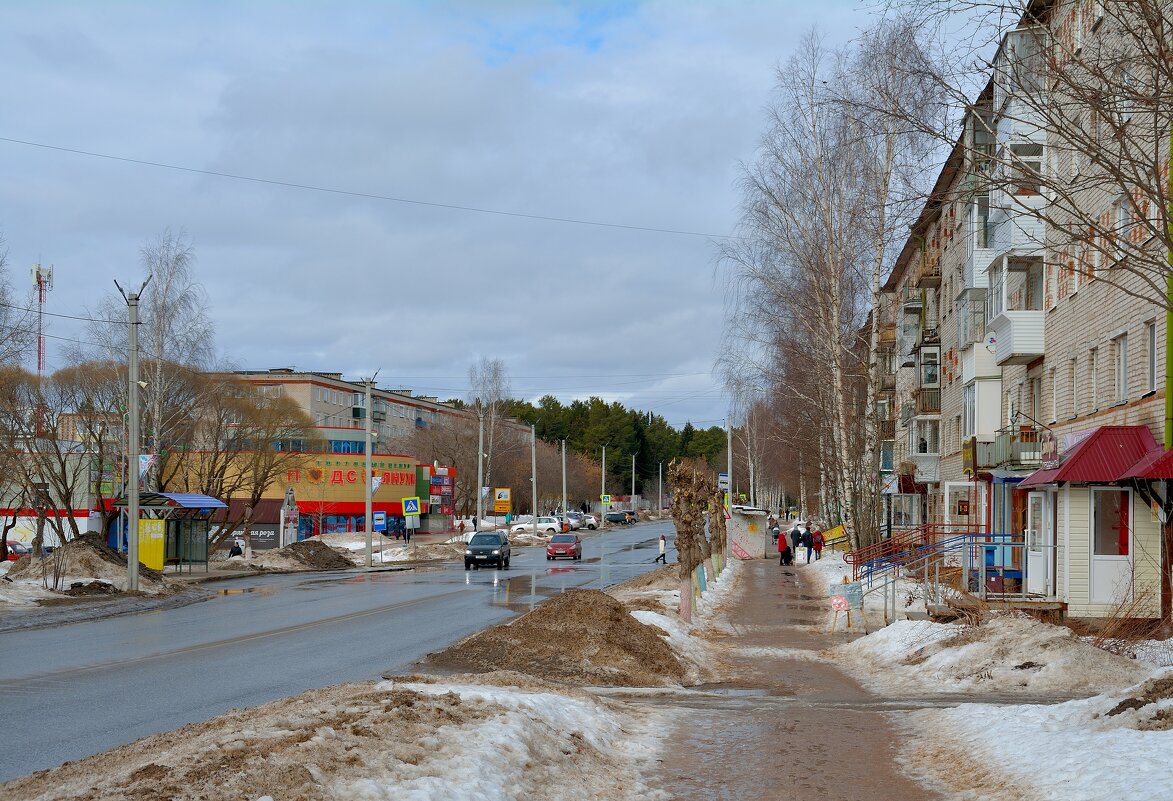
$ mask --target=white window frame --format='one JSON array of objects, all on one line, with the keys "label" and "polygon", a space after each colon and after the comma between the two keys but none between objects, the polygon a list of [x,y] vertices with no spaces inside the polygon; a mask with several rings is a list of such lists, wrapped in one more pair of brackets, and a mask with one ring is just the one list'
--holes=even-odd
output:
[{"label": "white window frame", "polygon": [[1079,394],[1078,371],[1078,359],[1073,357],[1069,361],[1069,383],[1070,395],[1069,402],[1070,420],[1079,416]]},{"label": "white window frame", "polygon": [[1056,368],[1052,367],[1050,371],[1051,395],[1051,417],[1050,422],[1055,423],[1058,419],[1058,394],[1059,390],[1058,377],[1058,373]]},{"label": "white window frame", "polygon": [[1096,412],[1099,408],[1098,385],[1098,366],[1097,362],[1098,348],[1089,348],[1088,367],[1089,387],[1090,395],[1089,399],[1091,412]]},{"label": "white window frame", "polygon": [[1128,335],[1125,333],[1120,335],[1113,340],[1114,376],[1115,403],[1120,404],[1126,403],[1129,397],[1128,366]]},{"label": "white window frame", "polygon": [[1157,351],[1156,324],[1154,320],[1146,324],[1147,362],[1146,393],[1151,393],[1156,391],[1157,387]]}]

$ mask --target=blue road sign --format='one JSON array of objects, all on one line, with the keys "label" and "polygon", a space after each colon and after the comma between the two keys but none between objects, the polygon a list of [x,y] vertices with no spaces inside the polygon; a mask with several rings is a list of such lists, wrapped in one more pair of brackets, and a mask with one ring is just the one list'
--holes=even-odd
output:
[{"label": "blue road sign", "polygon": [[403,498],[403,512],[405,516],[410,515],[420,515],[420,498],[417,496]]},{"label": "blue road sign", "polygon": [[387,527],[386,522],[386,513],[382,511],[373,512],[373,531],[385,531]]}]

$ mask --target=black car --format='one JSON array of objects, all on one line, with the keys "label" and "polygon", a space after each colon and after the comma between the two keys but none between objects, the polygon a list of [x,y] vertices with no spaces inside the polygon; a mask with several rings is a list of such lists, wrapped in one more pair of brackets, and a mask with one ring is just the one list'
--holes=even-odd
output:
[{"label": "black car", "polygon": [[482,532],[474,535],[466,547],[464,559],[465,569],[468,570],[475,566],[494,564],[501,569],[509,569],[511,553],[510,545],[507,534],[503,532]]},{"label": "black car", "polygon": [[609,511],[604,514],[604,518],[608,523],[633,524],[638,520],[632,511],[628,510],[626,511]]}]

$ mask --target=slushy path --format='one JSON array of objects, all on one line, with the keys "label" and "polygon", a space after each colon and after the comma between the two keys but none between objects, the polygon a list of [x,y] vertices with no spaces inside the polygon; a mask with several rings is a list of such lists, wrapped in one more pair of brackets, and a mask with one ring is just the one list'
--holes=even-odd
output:
[{"label": "slushy path", "polygon": [[877,700],[843,672],[826,663],[754,649],[797,649],[817,652],[847,638],[817,633],[809,627],[823,625],[829,604],[824,587],[816,587],[815,574],[799,565],[782,569],[776,561],[756,560],[742,563],[742,583],[737,598],[729,603],[726,613],[736,632],[717,636],[726,674],[722,686],[730,695],[719,704],[700,704],[686,711],[664,748],[660,786],[682,801],[721,801],[737,799],[785,799],[795,801],[918,801],[939,798],[901,774],[895,763],[896,736],[884,714],[869,707]]}]

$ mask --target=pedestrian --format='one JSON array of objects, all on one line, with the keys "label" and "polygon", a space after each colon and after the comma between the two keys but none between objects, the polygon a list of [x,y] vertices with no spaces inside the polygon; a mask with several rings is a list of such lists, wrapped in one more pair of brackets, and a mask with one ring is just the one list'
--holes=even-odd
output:
[{"label": "pedestrian", "polygon": [[240,541],[234,540],[229,552],[229,558],[243,555],[243,552]]},{"label": "pedestrian", "polygon": [[458,528],[459,534],[463,537],[465,530],[465,523],[462,519],[459,523]]},{"label": "pedestrian", "polygon": [[478,524],[477,517],[473,516],[471,520],[472,528],[474,532],[478,531]]},{"label": "pedestrian", "polygon": [[657,562],[661,562],[666,565],[666,536],[662,533],[659,538],[659,555],[655,561]]},{"label": "pedestrian", "polygon": [[794,553],[796,554],[801,542],[801,521],[796,520],[794,526],[789,533],[791,545]]},{"label": "pedestrian", "polygon": [[767,524],[768,522],[768,528],[773,529],[777,526],[777,520],[774,515],[770,512],[768,519]]},{"label": "pedestrian", "polygon": [[788,566],[793,564],[793,552],[786,537],[780,535],[777,540],[778,546],[780,566]]},{"label": "pedestrian", "polygon": [[808,521],[802,533],[800,541],[806,552],[806,563],[810,564],[813,547],[813,537],[811,527],[811,521]]},{"label": "pedestrian", "polygon": [[819,530],[816,529],[812,536],[812,545],[815,555],[816,561],[821,559],[821,550],[823,549],[825,541],[823,533]]}]

